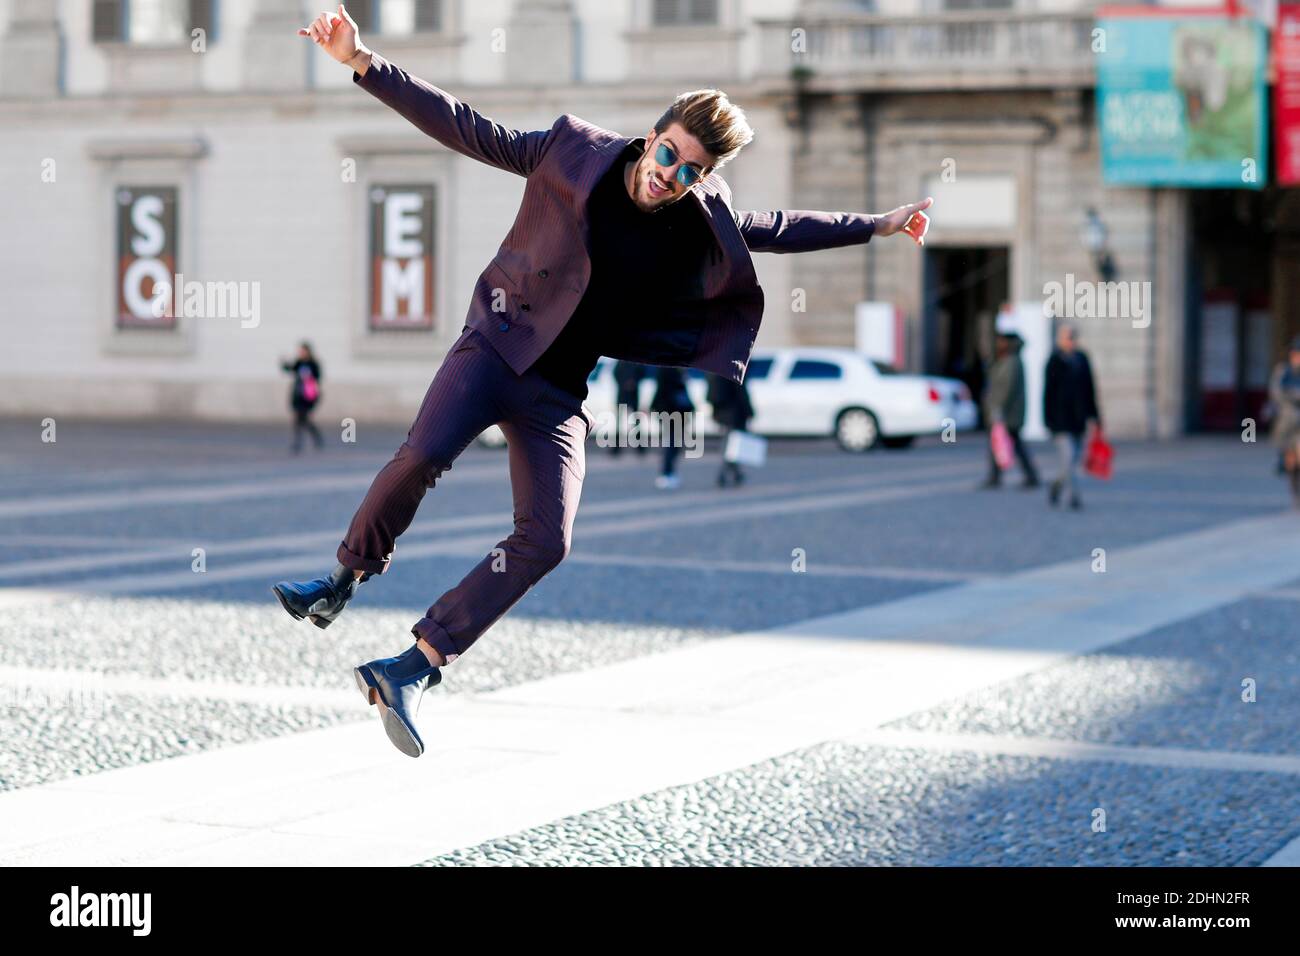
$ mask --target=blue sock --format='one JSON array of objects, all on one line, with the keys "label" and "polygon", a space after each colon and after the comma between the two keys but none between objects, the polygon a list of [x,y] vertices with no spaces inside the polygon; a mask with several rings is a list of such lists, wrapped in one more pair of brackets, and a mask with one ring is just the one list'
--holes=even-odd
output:
[{"label": "blue sock", "polygon": [[388,666],[388,672],[394,677],[401,679],[414,677],[430,667],[428,659],[417,644],[405,651],[393,664]]}]

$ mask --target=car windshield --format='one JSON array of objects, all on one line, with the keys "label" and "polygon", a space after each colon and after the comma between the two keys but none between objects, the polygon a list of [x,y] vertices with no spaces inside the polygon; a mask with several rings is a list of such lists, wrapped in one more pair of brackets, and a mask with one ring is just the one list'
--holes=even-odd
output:
[{"label": "car windshield", "polygon": [[877,360],[870,360],[871,363],[880,374],[885,375],[896,375],[900,374],[898,370],[892,366],[884,362]]}]

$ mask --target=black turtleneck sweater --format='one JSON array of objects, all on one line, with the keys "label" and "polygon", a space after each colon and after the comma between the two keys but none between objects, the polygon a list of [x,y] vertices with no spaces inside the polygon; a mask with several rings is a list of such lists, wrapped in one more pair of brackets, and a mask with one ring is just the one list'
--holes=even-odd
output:
[{"label": "black turtleneck sweater", "polygon": [[675,299],[700,295],[705,253],[714,240],[694,197],[685,196],[650,213],[640,211],[628,194],[623,177],[626,164],[639,158],[642,152],[631,143],[592,189],[587,208],[591,270],[590,282],[572,317],[534,366],[550,383],[585,400],[587,393],[586,381],[601,355],[619,357],[625,343],[641,329],[658,328],[679,321],[668,315],[668,307]]}]

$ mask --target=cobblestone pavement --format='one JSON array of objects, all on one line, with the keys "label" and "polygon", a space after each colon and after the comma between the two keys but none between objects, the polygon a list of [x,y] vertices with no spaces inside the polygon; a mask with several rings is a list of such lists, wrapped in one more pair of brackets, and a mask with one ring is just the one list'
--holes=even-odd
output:
[{"label": "cobblestone pavement", "polygon": [[[342,531],[373,476],[405,435],[401,429],[361,428],[357,442],[290,457],[285,430],[242,426],[60,422],[57,443],[42,444],[38,422],[0,421],[0,544],[0,798],[89,777],[300,739],[370,722],[377,751],[390,746],[352,686],[351,665],[408,646],[410,624],[511,528],[511,499],[504,452],[471,447],[432,489],[387,574],[366,584],[341,621],[325,632],[288,619],[268,592],[273,581],[328,571]],[[1026,672],[895,713],[865,738],[856,727],[699,776],[451,848],[439,843],[405,861],[425,865],[1131,865],[1259,865],[1300,835],[1300,577],[1271,570],[1277,582],[1169,615],[1161,626],[1085,652],[1050,655]],[[1034,571],[1076,562],[1086,571],[1104,549],[1108,575],[1125,575],[1124,555],[1217,528],[1227,539],[1252,520],[1297,526],[1267,447],[1211,438],[1119,446],[1115,480],[1085,483],[1083,512],[1050,509],[1041,490],[977,490],[985,462],[979,435],[963,435],[955,445],[925,440],[908,450],[846,455],[824,441],[774,442],[770,462],[739,490],[714,487],[717,449],[683,465],[679,491],[654,489],[656,455],[611,457],[592,444],[572,555],[444,674],[439,696],[487,701],[567,675],[611,672],[754,632],[797,633],[804,622],[879,609],[914,608],[919,633],[932,609],[984,581],[1031,589]],[[1061,626],[1088,628],[1090,610],[1061,608]],[[1057,647],[1050,615],[1040,633],[1044,655]],[[1096,808],[1106,807],[1106,830],[1095,829]],[[1049,472],[1049,448],[1034,447]],[[781,665],[798,674],[798,654]]]}]

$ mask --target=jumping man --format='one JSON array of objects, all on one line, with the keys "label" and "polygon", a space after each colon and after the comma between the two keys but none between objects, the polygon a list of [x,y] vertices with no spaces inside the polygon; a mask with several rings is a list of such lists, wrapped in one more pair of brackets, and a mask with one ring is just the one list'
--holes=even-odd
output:
[{"label": "jumping man", "polygon": [[646,364],[697,368],[740,382],[762,319],[763,300],[749,252],[802,252],[858,244],[903,231],[923,243],[930,198],[879,215],[793,210],[733,212],[729,188],[716,172],[753,138],[744,114],[718,89],[680,94],[645,137],[627,138],[565,113],[544,131],[506,129],[445,92],[399,69],[360,42],[355,23],[342,5],[299,32],[354,71],[353,81],[446,147],[527,179],[516,221],[475,287],[465,326],[434,376],[406,440],[375,479],[338,548],[335,572],[310,582],[276,584],[274,591],[289,614],[325,628],[337,618],[363,581],[388,569],[396,539],[407,529],[425,493],[479,433],[496,423],[507,437],[515,529],[455,587],[440,597],[411,629],[417,641],[398,656],[370,661],[353,669],[359,688],[379,710],[388,737],[402,753],[418,758],[425,746],[413,722],[424,691],[440,682],[441,672],[568,554],[585,470],[585,443],[595,423],[586,403],[586,379],[602,355]]}]

